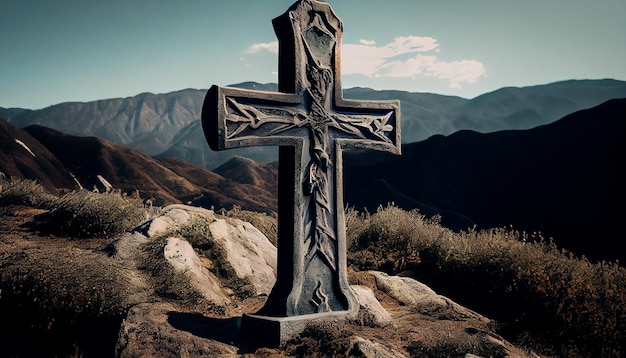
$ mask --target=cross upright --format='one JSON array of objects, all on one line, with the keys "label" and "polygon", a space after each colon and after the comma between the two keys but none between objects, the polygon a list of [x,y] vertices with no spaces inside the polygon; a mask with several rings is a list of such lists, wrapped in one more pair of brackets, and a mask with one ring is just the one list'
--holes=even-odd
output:
[{"label": "cross upright", "polygon": [[280,344],[290,334],[287,322],[305,322],[319,317],[344,315],[358,311],[358,304],[348,284],[347,275],[345,226],[342,179],[342,150],[347,147],[370,148],[400,154],[400,101],[368,101],[344,100],[341,83],[341,46],[343,25],[328,4],[313,0],[298,0],[282,15],[272,20],[279,43],[279,92],[268,92],[213,86],[208,92],[203,105],[202,120],[204,133],[212,150],[220,150],[246,146],[279,145],[278,245],[277,281],[265,305],[257,314],[248,316],[261,321],[276,322],[279,332],[275,343]]}]

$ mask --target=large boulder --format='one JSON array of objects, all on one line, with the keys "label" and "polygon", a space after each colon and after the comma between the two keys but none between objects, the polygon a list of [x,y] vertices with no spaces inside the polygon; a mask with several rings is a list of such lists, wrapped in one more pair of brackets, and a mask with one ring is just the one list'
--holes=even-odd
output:
[{"label": "large boulder", "polygon": [[390,296],[402,305],[414,307],[418,312],[431,315],[440,319],[450,319],[455,320],[474,319],[487,324],[490,320],[475,312],[457,304],[451,300],[443,296],[439,295],[429,287],[409,277],[390,276],[383,272],[369,271],[368,274],[372,275],[375,279],[377,288]]},{"label": "large boulder", "polygon": [[250,282],[257,294],[269,294],[276,280],[276,273],[277,249],[267,238],[264,234],[251,224],[238,219],[217,216],[213,211],[186,205],[175,204],[164,208],[162,214],[143,225],[138,229],[145,235],[152,238],[174,232],[184,226],[196,223],[200,221],[208,224],[210,231],[207,235],[208,239],[225,250],[226,261],[240,279],[244,279]]},{"label": "large boulder", "polygon": [[163,252],[163,256],[166,262],[173,268],[177,275],[182,276],[186,282],[194,288],[198,292],[209,302],[214,305],[221,306],[231,305],[231,301],[223,291],[218,278],[203,266],[201,261],[191,245],[186,240],[175,237],[168,237]]},{"label": "large boulder", "polygon": [[386,327],[392,325],[392,316],[387,312],[376,298],[371,288],[365,286],[353,285],[351,287],[359,304],[359,310],[357,316],[357,322],[363,326],[382,327]]},{"label": "large boulder", "polygon": [[216,242],[222,245],[226,250],[227,260],[240,278],[248,278],[259,294],[270,294],[276,280],[277,250],[275,246],[256,228],[252,224],[237,219],[229,218],[222,219],[216,219],[210,225],[210,232]]}]

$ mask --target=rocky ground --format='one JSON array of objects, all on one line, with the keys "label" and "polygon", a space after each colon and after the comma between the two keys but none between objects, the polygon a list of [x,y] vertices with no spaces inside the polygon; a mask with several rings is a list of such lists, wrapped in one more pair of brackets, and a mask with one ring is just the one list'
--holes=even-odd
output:
[{"label": "rocky ground", "polygon": [[247,222],[218,215],[211,211],[183,205],[174,205],[165,208],[154,218],[133,232],[106,238],[77,239],[41,234],[33,225],[42,211],[24,207],[0,207],[0,334],[4,338],[1,356],[166,357],[222,356],[267,357],[298,356],[426,357],[527,357],[533,355],[511,345],[496,334],[494,322],[437,294],[426,286],[412,279],[387,275],[380,272],[350,272],[349,278],[361,306],[358,315],[341,325],[315,324],[280,348],[260,348],[251,346],[240,334],[241,314],[254,312],[262,306],[275,280],[276,249],[262,232]]}]

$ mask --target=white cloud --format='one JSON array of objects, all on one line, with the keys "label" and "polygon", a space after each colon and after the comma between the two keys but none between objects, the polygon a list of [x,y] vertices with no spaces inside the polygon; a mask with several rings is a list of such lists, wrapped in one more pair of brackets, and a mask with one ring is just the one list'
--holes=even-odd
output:
[{"label": "white cloud", "polygon": [[448,80],[450,88],[460,89],[463,83],[471,84],[476,82],[480,77],[485,76],[486,72],[482,63],[474,60],[460,60],[462,61],[444,62],[434,62],[428,69],[427,74],[442,79]]},{"label": "white cloud", "polygon": [[[363,39],[359,40],[359,44],[342,44],[342,71],[343,75],[359,74],[371,77],[405,78],[414,78],[418,76],[428,76],[447,81],[450,88],[459,89],[464,85],[474,83],[486,75],[486,71],[482,63],[478,61],[465,59],[451,62],[439,61],[436,56],[441,53],[437,40],[431,37],[407,36],[402,36],[385,45],[377,46],[375,41]],[[278,54],[278,41],[253,44],[244,52],[249,53],[271,52],[270,53]]]},{"label": "white cloud", "polygon": [[360,39],[359,42],[364,45],[367,46],[372,46],[376,45],[376,42],[372,40],[370,40]]},{"label": "white cloud", "polygon": [[274,42],[264,43],[260,43],[254,44],[248,47],[248,49],[244,52],[249,53],[258,53],[263,52],[278,53],[278,41],[272,41]]},{"label": "white cloud", "polygon": [[484,67],[479,61],[471,60],[464,60],[448,62],[438,61],[435,55],[441,53],[437,40],[431,37],[405,36],[396,38],[393,42],[382,46],[375,46],[375,41],[360,40],[360,44],[344,44],[342,50],[342,71],[344,75],[360,74],[372,77],[413,78],[419,75],[424,75],[441,79],[447,81],[450,88],[462,88],[462,84],[469,84],[473,83],[486,74]]},{"label": "white cloud", "polygon": [[434,56],[419,54],[404,61],[390,61],[385,63],[378,72],[380,76],[387,77],[397,78],[414,77],[426,71],[436,63],[436,57]]}]

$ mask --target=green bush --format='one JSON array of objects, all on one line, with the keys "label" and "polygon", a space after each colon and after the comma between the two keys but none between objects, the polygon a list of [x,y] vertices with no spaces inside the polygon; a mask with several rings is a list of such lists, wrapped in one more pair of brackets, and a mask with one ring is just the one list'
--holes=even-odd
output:
[{"label": "green bush", "polygon": [[59,198],[42,223],[42,228],[59,235],[78,237],[99,237],[117,234],[128,231],[136,227],[148,217],[141,202],[118,193],[98,193],[82,190],[66,194]]},{"label": "green bush", "polygon": [[529,234],[505,228],[478,231],[472,230],[456,233],[439,226],[437,220],[429,220],[415,211],[407,212],[391,206],[379,209],[375,214],[360,214],[349,210],[347,216],[347,232],[349,244],[348,261],[356,269],[378,269],[394,274],[402,271],[428,284],[436,290],[471,308],[499,321],[503,335],[514,342],[546,353],[570,357],[587,356],[619,357],[626,353],[626,269],[615,263],[604,262],[594,263],[557,248],[550,240],[545,240],[540,233]]}]

